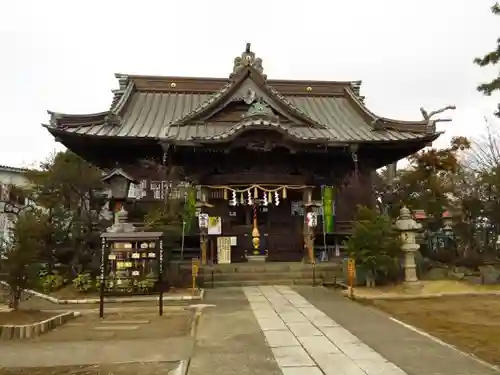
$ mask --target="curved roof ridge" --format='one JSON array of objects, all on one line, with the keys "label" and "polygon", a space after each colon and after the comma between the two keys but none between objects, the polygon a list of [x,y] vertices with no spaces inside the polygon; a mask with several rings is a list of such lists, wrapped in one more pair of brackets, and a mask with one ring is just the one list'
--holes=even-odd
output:
[{"label": "curved roof ridge", "polygon": [[[280,122],[270,118],[267,116],[256,116],[253,118],[247,118],[235,124],[228,129],[215,135],[200,137],[193,137],[192,140],[217,141],[229,141],[235,138],[239,134],[249,128],[267,130],[272,129],[277,130],[296,140],[305,141],[310,140],[310,137],[303,136],[293,131],[293,129],[280,123]],[[330,140],[326,136],[321,138],[325,140]]]},{"label": "curved roof ridge", "polygon": [[254,68],[248,65],[245,69],[240,71],[225,85],[221,89],[217,91],[205,101],[197,107],[192,109],[189,113],[182,115],[178,118],[172,121],[170,124],[176,124],[187,123],[211,107],[216,105],[226,97],[229,93],[235,89],[250,76],[258,75],[263,81],[264,84],[260,85],[265,94],[277,101],[283,103],[294,115],[315,127],[326,129],[328,125],[316,121],[289,101],[286,97],[268,83],[264,76]]},{"label": "curved roof ridge", "polygon": [[[131,74],[119,73],[115,73],[115,77],[118,79],[122,78],[127,79],[129,83],[134,80],[143,78],[148,79],[163,79],[167,80],[178,79],[187,79],[195,81],[209,81],[224,82],[228,83],[232,80],[227,77],[218,77],[196,76],[165,75]],[[354,86],[362,84],[362,80],[329,80],[307,79],[294,79],[266,78],[269,84],[283,83],[322,84],[334,84],[344,86]]]},{"label": "curved roof ridge", "polygon": [[[109,110],[100,112],[83,114],[72,114],[56,112],[48,110],[46,111],[50,116],[50,126],[61,127],[83,127],[95,125],[101,125],[104,123],[111,125],[119,125],[121,120],[120,115],[124,109],[134,90],[134,83],[130,81],[128,76],[121,74],[115,74],[119,81],[119,88],[115,90],[112,90],[114,97]],[[69,122],[61,124],[61,120],[69,120]],[[74,121],[79,120],[79,122],[72,124],[72,120]]]},{"label": "curved roof ridge", "polygon": [[115,93],[115,97],[109,111],[115,115],[120,115],[121,111],[122,112],[131,96],[134,91],[135,85],[131,80],[127,84],[125,90],[121,89]]},{"label": "curved roof ridge", "polygon": [[227,84],[222,87],[222,88],[211,95],[203,102],[197,107],[194,107],[192,110],[185,114],[180,115],[179,117],[173,120],[167,125],[176,124],[183,124],[188,122],[195,117],[200,114],[206,109],[208,109],[211,105],[216,103],[223,98],[226,93],[232,89],[236,85],[232,82],[228,82]]},{"label": "curved roof ridge", "polygon": [[109,120],[109,111],[95,113],[83,114],[70,114],[55,112],[47,110],[47,112],[50,116],[49,122],[49,126],[59,128],[64,127],[68,128],[75,127],[85,127],[97,125],[101,125]]},{"label": "curved roof ridge", "polygon": [[[353,91],[353,90],[349,88],[345,88],[348,99],[352,100],[359,108],[364,114],[371,118],[372,122],[372,126],[381,121],[383,127],[389,127],[394,126],[399,128],[401,127],[397,125],[413,125],[422,126],[421,132],[426,132],[427,130],[428,121],[424,120],[399,120],[381,116],[377,115],[368,108]],[[413,129],[408,131],[414,132],[419,129]]]},{"label": "curved roof ridge", "polygon": [[56,111],[47,110],[47,113],[52,116],[58,116],[67,118],[71,118],[92,117],[96,117],[104,115],[106,115],[110,112],[108,111],[96,112],[92,113],[82,114],[55,112]]}]

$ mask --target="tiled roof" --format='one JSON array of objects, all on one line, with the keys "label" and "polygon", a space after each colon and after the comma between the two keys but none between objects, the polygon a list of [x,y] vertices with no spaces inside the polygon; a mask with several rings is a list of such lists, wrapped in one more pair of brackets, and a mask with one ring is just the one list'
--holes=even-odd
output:
[{"label": "tiled roof", "polygon": [[[421,209],[415,209],[417,210],[413,210],[413,214],[415,218],[415,219],[420,220],[426,219],[427,217],[425,210]],[[443,218],[452,218],[453,216],[453,215],[449,210],[445,210],[442,215]]]},{"label": "tiled roof", "polygon": [[[131,98],[127,109],[118,126],[106,123],[101,116],[96,118],[94,123],[89,121],[82,124],[73,124],[62,126],[65,132],[83,135],[122,137],[168,138],[181,141],[190,140],[194,137],[211,137],[227,130],[234,124],[223,124],[211,123],[176,125],[175,120],[181,118],[200,106],[209,98],[209,94],[177,93],[149,92],[135,92]],[[375,130],[359,113],[346,97],[300,97],[290,96],[285,98],[296,107],[317,122],[325,125],[325,129],[316,129],[308,126],[298,127],[293,127],[293,132],[302,138],[318,137],[327,137],[334,142],[406,140],[424,138],[422,132],[405,132],[385,129]]]},{"label": "tiled roof", "polygon": [[16,167],[4,165],[0,165],[0,171],[4,171],[18,173],[22,173],[29,172],[31,169],[26,168],[22,167]]},{"label": "tiled roof", "polygon": [[[260,92],[260,96],[268,99],[268,104],[277,103],[288,118],[292,119],[293,125],[280,124],[270,118],[250,126],[273,126],[299,140],[338,143],[363,142],[381,142],[405,140],[432,140],[438,137],[434,125],[425,121],[398,121],[376,116],[366,108],[359,93],[361,81],[345,82],[314,82],[306,88],[306,81],[271,81],[263,74],[262,61],[246,50],[229,79],[202,79],[184,78],[184,89],[171,77],[153,77],[118,75],[120,86],[114,93],[113,103],[109,111],[88,115],[66,115],[49,112],[51,116],[50,125],[45,125],[54,135],[69,134],[103,137],[125,137],[170,140],[177,142],[213,141],[226,139],[238,129],[248,127],[248,121],[224,122],[211,121],[208,114],[214,113],[233,100],[238,90],[248,86]],[[289,88],[302,85],[303,91]],[[282,90],[274,88],[273,83]]]}]

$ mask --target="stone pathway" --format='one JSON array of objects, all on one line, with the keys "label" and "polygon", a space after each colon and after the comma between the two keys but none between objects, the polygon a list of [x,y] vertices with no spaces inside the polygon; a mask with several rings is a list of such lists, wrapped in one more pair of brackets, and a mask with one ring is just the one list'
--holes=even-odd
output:
[{"label": "stone pathway", "polygon": [[245,295],[240,287],[233,288],[221,288],[208,291],[204,302],[216,305],[203,309],[196,334],[196,342],[193,356],[190,362],[188,374],[193,375],[277,375],[283,375],[274,358],[272,351],[267,345],[263,334],[256,320]]},{"label": "stone pathway", "polygon": [[306,299],[286,286],[244,287],[244,292],[251,306],[252,310],[284,375],[394,375],[406,375],[406,372],[387,360],[306,300]]}]

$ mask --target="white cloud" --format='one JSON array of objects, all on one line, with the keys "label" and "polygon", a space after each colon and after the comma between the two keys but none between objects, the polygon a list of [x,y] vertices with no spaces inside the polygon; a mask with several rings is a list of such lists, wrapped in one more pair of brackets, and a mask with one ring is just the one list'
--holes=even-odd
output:
[{"label": "white cloud", "polygon": [[338,80],[360,79],[364,81],[363,93],[370,108],[379,115],[404,119],[419,119],[419,106],[434,109],[450,103],[458,105],[453,123],[442,126],[449,134],[437,143],[446,142],[451,135],[473,135],[481,131],[484,116],[490,114],[496,105],[495,99],[482,97],[474,88],[496,72],[477,68],[471,63],[474,57],[490,50],[499,34],[496,18],[489,13],[489,2],[470,1],[432,0],[371,0],[287,2],[280,0],[267,1],[257,0],[250,3],[192,0],[176,1],[88,0],[84,2],[20,0],[3,4],[0,16],[0,70],[3,74],[0,107],[2,118],[2,143],[0,164],[22,165],[43,158],[57,146],[40,124],[47,120],[46,109],[74,113],[97,112],[109,107],[111,96],[110,90],[115,87],[114,72],[149,74],[203,76],[227,76],[231,69],[233,57],[239,54],[247,41],[251,42],[256,53],[263,58],[266,73],[273,78]]}]

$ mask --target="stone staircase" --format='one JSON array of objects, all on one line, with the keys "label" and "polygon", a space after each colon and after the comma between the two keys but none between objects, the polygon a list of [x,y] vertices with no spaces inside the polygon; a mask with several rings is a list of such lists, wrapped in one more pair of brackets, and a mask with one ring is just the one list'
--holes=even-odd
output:
[{"label": "stone staircase", "polygon": [[342,278],[342,263],[330,262],[319,263],[314,266],[313,265],[294,262],[267,262],[263,263],[257,262],[249,262],[247,263],[219,264],[212,266],[208,265],[200,269],[199,278],[199,282],[203,287],[207,288],[266,285],[321,285],[325,282],[331,284],[334,280]]}]

